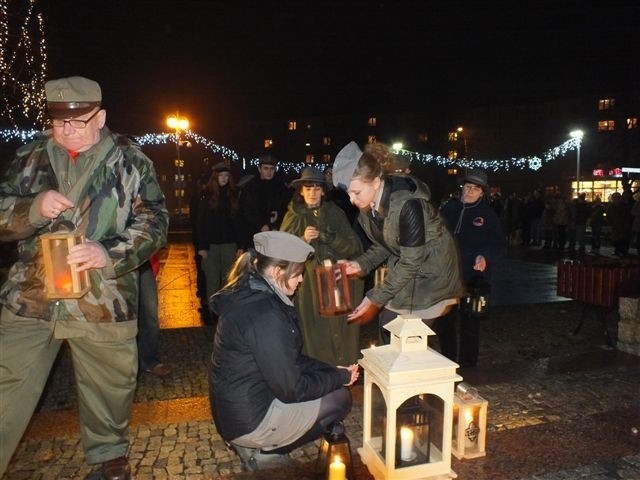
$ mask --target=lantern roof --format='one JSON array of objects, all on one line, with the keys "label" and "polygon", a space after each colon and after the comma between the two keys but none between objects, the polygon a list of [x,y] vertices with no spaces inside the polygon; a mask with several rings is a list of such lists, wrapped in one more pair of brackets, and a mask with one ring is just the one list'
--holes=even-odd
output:
[{"label": "lantern roof", "polygon": [[404,384],[418,382],[440,381],[444,378],[456,377],[455,370],[459,366],[428,346],[428,336],[435,334],[419,317],[408,315],[399,315],[384,327],[391,332],[391,344],[382,346],[374,346],[368,349],[362,350],[363,356],[359,363],[378,378],[384,384]]}]

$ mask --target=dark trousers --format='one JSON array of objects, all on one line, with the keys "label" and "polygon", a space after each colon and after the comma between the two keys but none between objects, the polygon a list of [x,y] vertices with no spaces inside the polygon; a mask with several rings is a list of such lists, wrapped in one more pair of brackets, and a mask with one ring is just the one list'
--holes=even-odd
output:
[{"label": "dark trousers", "polygon": [[140,267],[139,274],[138,324],[137,344],[138,346],[138,358],[141,371],[148,370],[160,363],[158,355],[159,331],[160,333],[158,314],[158,296],[157,285],[153,271],[149,262],[147,262]]},{"label": "dark trousers", "polygon": [[[448,358],[459,363],[461,367],[475,366],[477,362],[479,353],[479,335],[480,317],[474,315],[459,308],[455,308],[450,312],[437,320],[433,327],[438,337],[440,343],[441,353]],[[459,318],[459,349],[457,343],[457,326]]]},{"label": "dark trousers", "polygon": [[468,312],[460,311],[459,315],[460,321],[460,337],[459,360],[460,367],[476,366],[479,353],[479,333],[480,317],[472,315]]}]

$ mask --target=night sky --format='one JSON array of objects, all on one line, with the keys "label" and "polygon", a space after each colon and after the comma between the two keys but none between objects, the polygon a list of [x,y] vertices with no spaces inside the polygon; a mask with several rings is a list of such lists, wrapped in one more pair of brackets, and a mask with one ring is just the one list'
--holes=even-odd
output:
[{"label": "night sky", "polygon": [[598,89],[638,87],[640,1],[463,1],[449,0],[397,1],[251,2],[243,0],[228,2],[184,0],[167,1],[41,0],[38,7],[45,13],[50,76],[85,75],[100,82],[112,129],[133,134],[165,130],[164,118],[177,110],[190,117],[194,131],[223,143],[239,131],[251,127],[251,120],[360,112],[365,114],[388,111],[424,111],[439,115],[445,108],[545,100]]}]

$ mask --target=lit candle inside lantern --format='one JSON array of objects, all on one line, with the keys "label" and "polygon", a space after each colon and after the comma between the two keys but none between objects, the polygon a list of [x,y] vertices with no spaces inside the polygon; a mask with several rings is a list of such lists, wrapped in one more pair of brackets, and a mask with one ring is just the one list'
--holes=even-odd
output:
[{"label": "lit candle inside lantern", "polygon": [[401,443],[401,449],[400,456],[403,461],[408,461],[413,459],[414,457],[413,445],[414,441],[414,432],[410,428],[406,427],[402,427],[400,431]]},{"label": "lit candle inside lantern", "polygon": [[55,277],[55,287],[56,291],[61,292],[71,292],[73,289],[73,285],[70,272],[64,272]]},{"label": "lit candle inside lantern", "polygon": [[465,434],[465,448],[471,448],[475,446],[476,441],[477,437],[474,433],[475,428],[475,424],[473,420],[473,414],[472,409],[468,408],[464,410],[465,424],[467,427]]},{"label": "lit candle inside lantern", "polygon": [[334,295],[336,309],[341,307],[341,297],[340,290],[336,287],[334,290]]},{"label": "lit candle inside lantern", "polygon": [[330,464],[329,469],[329,475],[328,480],[346,480],[346,465],[342,462],[340,456],[334,457],[334,461]]}]

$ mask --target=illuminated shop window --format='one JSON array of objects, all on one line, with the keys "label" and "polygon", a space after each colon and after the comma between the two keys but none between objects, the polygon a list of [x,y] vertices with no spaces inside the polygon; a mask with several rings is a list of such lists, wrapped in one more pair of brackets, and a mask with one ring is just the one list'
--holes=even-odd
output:
[{"label": "illuminated shop window", "polygon": [[288,124],[288,130],[293,131],[297,130],[297,122],[295,121],[290,121]]},{"label": "illuminated shop window", "polygon": [[314,155],[312,154],[306,154],[305,158],[305,162],[309,164],[315,163],[314,162]]},{"label": "illuminated shop window", "polygon": [[626,121],[627,129],[634,129],[638,127],[638,119],[635,117],[631,117],[633,118],[627,118]]},{"label": "illuminated shop window", "polygon": [[368,135],[367,143],[372,144],[377,142],[376,136],[374,135]]},{"label": "illuminated shop window", "polygon": [[331,139],[332,138],[328,136],[324,136],[326,137],[323,137],[323,145],[328,146],[330,146],[332,144]]},{"label": "illuminated shop window", "polygon": [[457,150],[449,150],[448,153],[448,158],[451,160],[455,160],[458,158],[458,154]]},{"label": "illuminated shop window", "polygon": [[370,117],[369,117],[367,122],[368,124],[368,126],[375,127],[377,126],[377,118],[374,116]]},{"label": "illuminated shop window", "polygon": [[265,139],[264,142],[264,148],[271,148],[273,145],[273,140],[271,139]]},{"label": "illuminated shop window", "polygon": [[456,142],[458,139],[458,131],[448,132],[448,141],[451,142]]},{"label": "illuminated shop window", "polygon": [[330,154],[323,154],[323,163],[330,164],[332,160],[332,158]]}]

